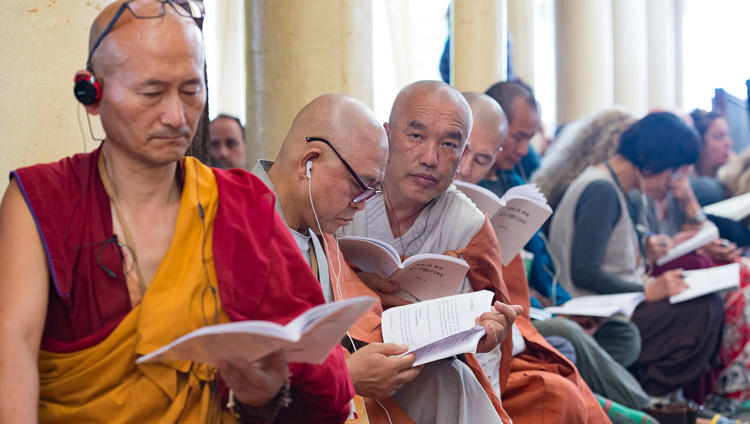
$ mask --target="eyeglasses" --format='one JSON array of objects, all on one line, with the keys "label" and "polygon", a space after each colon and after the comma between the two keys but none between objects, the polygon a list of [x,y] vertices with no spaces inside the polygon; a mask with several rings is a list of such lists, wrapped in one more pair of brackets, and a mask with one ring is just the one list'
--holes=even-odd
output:
[{"label": "eyeglasses", "polygon": [[314,137],[306,137],[307,142],[319,141],[328,145],[342,162],[361,188],[361,191],[354,196],[352,200],[353,203],[358,203],[362,201],[366,201],[382,193],[380,189],[369,187],[364,182],[335,148],[330,142],[322,138]]},{"label": "eyeglasses", "polygon": [[102,33],[95,42],[88,56],[87,63],[87,69],[92,72],[91,63],[91,58],[103,39],[111,30],[126,8],[128,9],[135,18],[144,19],[158,18],[163,16],[165,12],[165,4],[169,4],[175,11],[178,15],[192,18],[200,22],[205,16],[205,8],[202,0],[131,0],[122,4]]}]

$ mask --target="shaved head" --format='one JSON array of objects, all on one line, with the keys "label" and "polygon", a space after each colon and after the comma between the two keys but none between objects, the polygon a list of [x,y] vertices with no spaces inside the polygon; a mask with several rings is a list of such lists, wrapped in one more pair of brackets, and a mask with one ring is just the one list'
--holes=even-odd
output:
[{"label": "shaved head", "polygon": [[405,116],[404,112],[415,105],[415,103],[421,103],[426,96],[432,99],[450,102],[456,105],[459,110],[459,114],[458,118],[466,121],[466,129],[465,134],[462,134],[462,142],[465,142],[472,127],[472,115],[469,105],[461,93],[451,86],[441,81],[419,81],[408,85],[399,92],[395,100],[390,113],[389,121],[392,125],[399,117]]},{"label": "shaved head", "polygon": [[[302,109],[295,118],[274,163],[267,173],[276,190],[289,227],[303,233],[309,228],[316,232],[333,233],[353,219],[354,213],[365,207],[365,201],[354,203],[353,198],[363,190],[356,178],[360,178],[367,187],[379,188],[384,179],[388,153],[388,144],[385,131],[369,108],[362,102],[346,95],[330,93],[317,97]],[[318,140],[307,141],[307,137],[323,139],[329,143]],[[353,173],[349,171],[344,162],[352,168]],[[316,209],[314,214],[311,201]],[[340,159],[334,150],[341,154]]]},{"label": "shaved head", "polygon": [[[328,93],[318,97],[302,108],[295,118],[285,139],[276,162],[293,161],[298,153],[308,148],[310,144],[306,142],[305,137],[319,137],[326,138],[342,155],[355,154],[361,149],[373,148],[378,149],[387,149],[387,143],[382,126],[369,108],[359,100],[342,94]],[[367,137],[356,137],[357,133]]]},{"label": "shaved head", "polygon": [[501,149],[508,132],[508,124],[506,116],[499,104],[492,98],[484,94],[473,92],[465,92],[464,96],[470,105],[473,117],[473,127],[469,137],[469,141],[462,157],[458,176],[460,180],[477,184],[493,165],[496,156]]},{"label": "shaved head", "polygon": [[[164,10],[164,16],[160,18],[141,19],[134,16],[129,9],[122,12],[113,26],[96,48],[91,58],[91,65],[98,77],[105,76],[110,73],[112,67],[120,64],[127,60],[130,52],[134,49],[140,48],[143,43],[159,43],[163,45],[168,45],[180,38],[186,39],[190,45],[195,46],[200,49],[200,56],[203,57],[203,40],[199,28],[191,18],[175,14],[175,9],[167,4],[163,4]],[[105,7],[92,24],[89,36],[89,51],[95,48],[95,44],[122,5],[126,1],[118,0]],[[177,4],[173,7],[182,7]]]},{"label": "shaved head", "polygon": [[502,134],[498,149],[502,146],[502,143],[507,135],[508,127],[508,120],[501,106],[492,98],[488,95],[476,92],[464,92],[463,94],[467,101],[471,109],[473,120],[473,127],[480,126],[498,131]]}]

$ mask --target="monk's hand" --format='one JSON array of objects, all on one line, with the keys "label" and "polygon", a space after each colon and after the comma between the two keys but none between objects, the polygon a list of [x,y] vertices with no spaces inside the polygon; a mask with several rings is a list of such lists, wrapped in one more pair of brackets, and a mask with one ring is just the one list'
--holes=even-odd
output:
[{"label": "monk's hand", "polygon": [[489,352],[503,342],[510,331],[511,327],[517,316],[523,312],[523,307],[519,305],[507,305],[500,302],[496,301],[494,305],[494,310],[483,314],[478,317],[475,322],[486,330],[486,335],[481,338],[477,347],[477,352],[484,353]]},{"label": "monk's hand", "polygon": [[414,353],[402,356],[396,356],[408,351],[408,346],[389,343],[372,343],[360,349],[346,359],[347,366],[355,389],[355,393],[361,396],[378,399],[390,397],[405,384],[413,380],[421,372],[422,366],[412,367],[416,357]]},{"label": "monk's hand", "polygon": [[219,361],[217,367],[227,385],[234,393],[234,397],[241,403],[254,407],[260,407],[265,405],[278,393],[288,376],[288,366],[283,352],[279,351],[270,354],[254,362],[250,362],[240,358],[230,361]]},{"label": "monk's hand", "polygon": [[645,300],[652,302],[662,300],[674,295],[676,295],[688,288],[688,286],[684,278],[682,269],[676,269],[672,270],[666,271],[658,277],[654,279],[646,285],[644,290],[645,296]]},{"label": "monk's hand", "polygon": [[672,239],[668,236],[664,234],[656,234],[648,237],[645,242],[645,250],[647,259],[652,262],[667,254],[673,245]]},{"label": "monk's hand", "polygon": [[381,300],[382,305],[387,308],[387,307],[408,305],[409,302],[394,295],[400,288],[398,284],[385,280],[376,274],[364,272],[358,272],[357,275],[368,287],[377,293]]}]

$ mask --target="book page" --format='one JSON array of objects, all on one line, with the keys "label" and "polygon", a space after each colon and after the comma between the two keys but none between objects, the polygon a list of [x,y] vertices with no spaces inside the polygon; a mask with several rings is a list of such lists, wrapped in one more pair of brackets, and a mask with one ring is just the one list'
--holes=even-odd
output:
[{"label": "book page", "polygon": [[475,319],[483,313],[492,310],[492,301],[494,294],[489,291],[483,290],[475,292],[451,296],[398,307],[393,307],[385,311],[382,316],[382,330],[384,342],[389,343],[405,344],[411,348],[419,348],[459,332],[471,329],[475,324]]},{"label": "book page", "polygon": [[386,279],[396,283],[402,288],[394,294],[409,302],[419,302],[454,295],[469,269],[468,263],[462,259],[439,254],[419,254],[406,259],[403,265],[403,269],[398,269]]},{"label": "book page", "polygon": [[631,293],[626,293],[607,295],[599,295],[583,296],[572,299],[560,306],[547,307],[544,311],[560,315],[568,315],[572,316],[577,315],[583,316],[608,317],[620,313],[627,316],[631,316],[637,305],[641,303],[645,297],[643,292],[635,292]]},{"label": "book page", "polygon": [[419,348],[408,351],[403,355],[414,352],[416,357],[414,366],[416,366],[464,353],[475,353],[479,340],[486,334],[486,330],[482,327],[477,325],[469,329],[452,335],[446,338]]},{"label": "book page", "polygon": [[677,295],[669,297],[670,304],[679,303],[711,293],[727,289],[739,287],[740,275],[740,265],[736,263],[699,270],[684,271],[685,281],[689,288]]},{"label": "book page", "polygon": [[716,216],[723,217],[737,221],[740,221],[750,215],[750,193],[745,193],[704,207],[702,211],[706,214],[711,214]]},{"label": "book page", "polygon": [[452,183],[471,200],[475,204],[477,208],[485,212],[491,217],[503,205],[499,197],[491,191],[478,185],[456,180]]},{"label": "book page", "polygon": [[684,241],[672,247],[666,255],[656,260],[656,264],[660,266],[702,247],[711,241],[719,237],[719,231],[715,224],[709,221],[705,221],[699,231],[695,235]]},{"label": "book page", "polygon": [[377,240],[368,238],[360,237],[349,236],[338,239],[339,248],[346,261],[356,264],[362,271],[376,274],[384,278],[396,271],[401,263],[400,257],[391,246]]},{"label": "book page", "polygon": [[496,214],[489,218],[496,233],[501,253],[503,265],[507,266],[534,234],[548,218],[552,213],[551,209],[546,203],[540,204],[535,201],[520,197],[512,197],[505,202],[505,207],[500,209]]},{"label": "book page", "polygon": [[553,213],[544,196],[535,184],[526,184],[509,188],[501,198],[483,187],[468,183],[458,181],[454,181],[454,185],[472,200],[479,209],[486,212],[497,236],[502,258],[503,265],[507,266],[534,234],[549,217]]},{"label": "book page", "polygon": [[376,299],[366,296],[319,305],[305,312],[285,326],[265,321],[242,321],[203,327],[177,339],[161,348],[139,358],[136,363],[160,361],[188,361],[215,366],[220,359],[230,361],[241,358],[251,362],[276,351],[284,349],[287,361],[318,364],[323,362],[331,350],[336,345],[358,318],[370,308]]}]

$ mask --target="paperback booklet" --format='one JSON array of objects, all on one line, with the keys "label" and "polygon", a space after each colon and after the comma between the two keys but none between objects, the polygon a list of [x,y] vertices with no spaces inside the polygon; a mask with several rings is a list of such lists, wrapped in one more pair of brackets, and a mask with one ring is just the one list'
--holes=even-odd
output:
[{"label": "paperback booklet", "polygon": [[503,265],[506,267],[549,217],[553,213],[546,199],[535,184],[526,184],[509,188],[501,198],[490,191],[480,186],[460,181],[454,181],[454,185],[473,201],[478,208],[486,213],[496,233],[501,253]]},{"label": "paperback booklet", "polygon": [[627,293],[603,295],[595,295],[576,297],[559,306],[547,307],[544,311],[560,315],[578,316],[609,317],[617,314],[621,314],[630,317],[636,308],[645,298],[644,292],[634,292],[632,293]]},{"label": "paperback booklet", "polygon": [[685,281],[689,288],[680,293],[669,298],[671,304],[679,303],[699,297],[710,293],[739,287],[740,277],[740,265],[736,263],[726,265],[698,270],[683,271]]},{"label": "paperback booklet", "polygon": [[416,357],[415,366],[464,353],[475,353],[479,341],[485,333],[484,327],[475,325],[475,319],[484,313],[493,310],[492,301],[495,293],[485,290],[440,298],[404,306],[390,308],[383,312],[381,325],[384,342],[409,345],[409,349],[404,355],[415,351]]},{"label": "paperback booklet", "polygon": [[703,208],[703,213],[731,219],[736,221],[740,221],[750,215],[750,193],[746,193],[708,205]]},{"label": "paperback booklet", "polygon": [[396,295],[407,301],[416,302],[448,296],[455,294],[464,277],[468,271],[469,265],[464,260],[440,254],[420,254],[409,257],[402,262],[398,253],[392,246],[379,240],[363,237],[347,236],[339,239],[339,247],[346,260],[355,264],[364,272],[373,273],[388,281],[398,284],[401,288]]},{"label": "paperback booklet", "polygon": [[702,247],[711,241],[719,237],[719,231],[715,224],[707,220],[696,234],[682,242],[673,246],[666,255],[661,257],[656,260],[656,265],[660,266],[696,250],[697,249]]},{"label": "paperback booklet", "polygon": [[284,350],[288,362],[319,364],[323,362],[328,355],[359,317],[369,309],[375,301],[371,296],[360,297],[318,305],[308,310],[284,326],[268,321],[241,321],[203,327],[191,332],[156,350],[137,359],[137,363],[161,361],[188,361],[216,366],[218,361],[242,358],[251,362],[279,350]]}]

